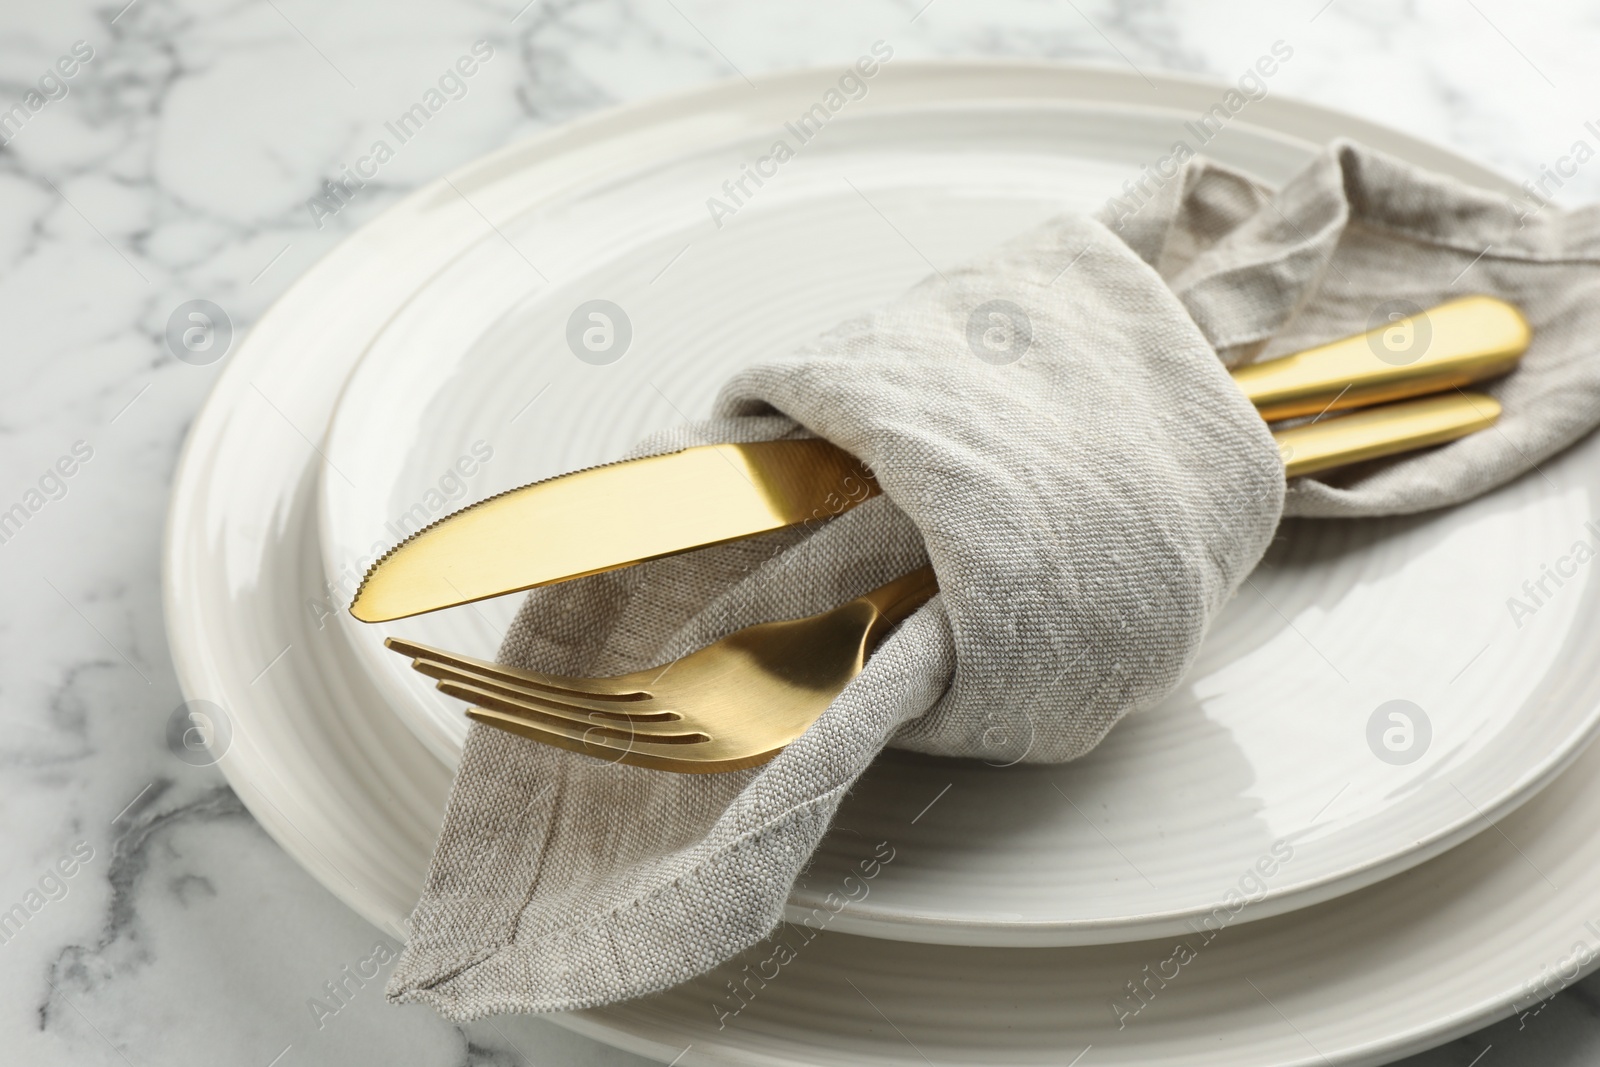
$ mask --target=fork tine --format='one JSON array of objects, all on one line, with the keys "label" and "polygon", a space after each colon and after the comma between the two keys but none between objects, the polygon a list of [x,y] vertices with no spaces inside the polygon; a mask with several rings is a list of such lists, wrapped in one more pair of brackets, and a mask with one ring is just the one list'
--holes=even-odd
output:
[{"label": "fork tine", "polygon": [[546,744],[609,761],[677,773],[708,773],[752,769],[770,760],[814,724],[834,699],[861,671],[864,654],[893,626],[938,592],[933,569],[925,567],[826,612],[804,618],[758,624],[733,633],[668,664],[622,676],[596,679],[571,678],[509,668],[399,639],[386,640],[388,648],[411,657],[413,668],[436,679],[439,691],[473,705],[467,713],[470,719]]},{"label": "fork tine", "polygon": [[495,692],[555,711],[585,716],[585,722],[592,722],[595,716],[625,722],[669,722],[683,718],[676,711],[656,710],[656,702],[625,702],[589,699],[571,695],[553,696],[548,688],[536,688],[465,670],[427,658],[413,660],[413,669],[431,678],[474,686]]},{"label": "fork tine", "polygon": [[446,680],[438,682],[437,688],[445,694],[473,704],[524,719],[529,719],[546,728],[573,730],[580,739],[588,736],[626,742],[638,739],[660,744],[676,745],[697,744],[709,741],[710,737],[703,732],[684,728],[675,721],[637,723],[612,719],[599,723],[576,709],[569,713],[558,710],[558,706],[541,705],[475,685]]},{"label": "fork tine", "polygon": [[686,759],[686,752],[694,751],[694,746],[652,743],[639,740],[617,740],[560,727],[548,726],[494,709],[475,707],[465,713],[474,720],[535,741],[610,762],[680,773],[713,773],[757,766],[771,759],[777,751],[769,751],[751,756],[715,759],[699,762]]},{"label": "fork tine", "polygon": [[417,660],[429,660],[486,678],[527,688],[544,690],[558,696],[607,701],[647,701],[654,698],[650,692],[639,689],[632,681],[632,676],[617,678],[575,678],[530,671],[488,662],[401,638],[385,637],[384,644],[388,649]]}]

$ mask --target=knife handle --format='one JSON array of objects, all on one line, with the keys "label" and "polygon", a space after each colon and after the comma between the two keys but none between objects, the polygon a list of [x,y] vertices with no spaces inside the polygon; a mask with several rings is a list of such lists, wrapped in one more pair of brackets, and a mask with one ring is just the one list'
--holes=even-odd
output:
[{"label": "knife handle", "polygon": [[1288,479],[1350,464],[1449,442],[1494,425],[1502,409],[1498,401],[1484,394],[1458,392],[1378,406],[1352,414],[1316,421],[1274,432]]},{"label": "knife handle", "polygon": [[1267,422],[1371,405],[1453,389],[1498,376],[1513,369],[1531,341],[1531,329],[1518,309],[1508,302],[1487,296],[1469,296],[1393,321],[1364,333],[1283,357],[1234,369],[1231,375]]}]

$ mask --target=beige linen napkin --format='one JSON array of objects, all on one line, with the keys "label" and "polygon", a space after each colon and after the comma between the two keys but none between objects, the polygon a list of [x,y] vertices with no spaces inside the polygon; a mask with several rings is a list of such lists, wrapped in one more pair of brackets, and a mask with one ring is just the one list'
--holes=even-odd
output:
[{"label": "beige linen napkin", "polygon": [[[449,1018],[578,1008],[644,994],[701,973],[766,936],[844,793],[884,745],[997,761],[1068,761],[1091,749],[1125,712],[1160,700],[1184,674],[1212,617],[1260,558],[1282,514],[1350,516],[1416,511],[1465,499],[1514,477],[1600,422],[1600,303],[1595,214],[1547,214],[1525,222],[1503,201],[1348,144],[1336,144],[1275,195],[1236,173],[1199,159],[1131,217],[1054,219],[791,356],[740,373],[724,389],[715,418],[647,442],[637,455],[699,443],[820,434],[865,459],[886,493],[836,519],[532,592],[500,651],[503,662],[570,674],[613,674],[667,662],[745,625],[819,612],[931,560],[944,591],[895,631],[814,727],[764,768],[688,777],[612,764],[473,726],[407,948],[388,985],[392,1001],[427,1001]],[[1223,366],[1358,331],[1406,303],[1422,308],[1473,290],[1501,294],[1524,306],[1539,335],[1517,376],[1492,388],[1507,408],[1499,428],[1422,455],[1288,488],[1271,438]]]}]

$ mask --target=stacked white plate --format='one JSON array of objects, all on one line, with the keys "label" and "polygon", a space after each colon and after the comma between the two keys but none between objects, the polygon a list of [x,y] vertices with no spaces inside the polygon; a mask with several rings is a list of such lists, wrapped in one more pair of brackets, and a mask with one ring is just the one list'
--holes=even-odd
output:
[{"label": "stacked white plate", "polygon": [[[1072,1063],[1212,1063],[1383,1062],[1509,1013],[1543,971],[1570,963],[1600,877],[1600,843],[1587,831],[1600,807],[1600,754],[1582,755],[1600,717],[1600,602],[1584,569],[1518,625],[1505,601],[1588,533],[1600,448],[1591,441],[1491,496],[1438,515],[1374,523],[1287,523],[1266,562],[1217,624],[1186,684],[1160,707],[1129,717],[1092,756],[1068,766],[997,766],[886,754],[851,796],[791,903],[810,915],[882,841],[895,857],[735,1016],[726,982],[761,951],[658,997],[561,1017],[575,1028],[648,1055],[770,1063],[959,1062]],[[237,351],[191,433],[171,507],[166,570],[170,637],[187,695],[221,705],[234,730],[222,767],[259,821],[332,891],[374,922],[398,930],[418,892],[466,725],[460,709],[381,646],[389,633],[491,657],[517,598],[376,626],[358,625],[342,610],[369,560],[422,523],[511,486],[615,458],[644,433],[705,414],[719,383],[741,364],[781,351],[1054,213],[1095,210],[1140,166],[1161,159],[1220,88],[1047,66],[894,63],[803,146],[785,125],[822,97],[839,73],[813,70],[613,110],[487,158],[418,193],[352,237],[292,288]],[[1495,190],[1510,186],[1484,168],[1394,132],[1275,97],[1249,105],[1204,151],[1273,183],[1292,175],[1329,138],[1344,135]],[[782,138],[800,151],[742,190],[732,214],[709,208]]]}]

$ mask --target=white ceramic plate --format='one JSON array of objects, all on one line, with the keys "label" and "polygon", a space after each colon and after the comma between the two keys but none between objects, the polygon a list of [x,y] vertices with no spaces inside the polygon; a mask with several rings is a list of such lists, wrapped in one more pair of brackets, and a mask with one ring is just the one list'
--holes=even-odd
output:
[{"label": "white ceramic plate", "polygon": [[[1503,604],[1522,582],[1568,549],[1592,511],[1600,451],[1592,445],[1481,501],[1424,519],[1287,525],[1270,559],[1222,616],[1184,686],[1161,706],[1129,719],[1092,757],[1070,766],[995,767],[891,757],[876,768],[842,811],[840,824],[867,838],[903,841],[902,859],[838,925],[853,932],[906,940],[985,945],[1087,945],[1175,933],[1210,913],[1276,839],[1289,839],[1296,859],[1267,880],[1253,918],[1320,901],[1423,861],[1510,809],[1547,781],[1595,727],[1595,703],[1549,699],[1576,666],[1600,658],[1590,576],[1585,572],[1519,630]],[[607,171],[580,183],[544,179],[559,157],[470,168],[454,181],[470,198],[493,197],[497,233],[479,221],[459,247],[426,254],[435,271],[379,329],[344,392],[325,446],[321,522],[324,559],[342,607],[369,561],[408,532],[460,505],[529,481],[615,459],[644,433],[706,414],[717,387],[742,363],[797,347],[833,324],[902,292],[936,265],[950,266],[1061,210],[1094,211],[1138,164],[1168,151],[1178,123],[1167,111],[1051,101],[1043,91],[994,101],[943,92],[912,101],[871,96],[843,114],[719,228],[704,201],[768,148],[781,117],[735,94],[696,104],[705,132],[649,148],[647,129],[610,139]],[[453,768],[466,734],[464,709],[381,645],[389,633],[491,658],[520,597],[377,627],[334,616],[386,699],[437,758]],[[1273,181],[1304,165],[1310,146],[1242,121],[1207,151]],[[610,300],[628,316],[632,339],[615,363],[581,361],[567,345],[568,318],[593,299]],[[1368,719],[1392,699],[1417,705],[1432,736],[1414,735],[1405,765],[1382,761],[1369,744]],[[852,862],[857,836],[834,833],[792,898],[796,913],[816,906]],[[363,266],[366,277],[411,269],[392,259]],[[910,822],[948,784],[937,808]]]},{"label": "white ceramic plate", "polygon": [[[681,1062],[841,1063],[894,1062],[1068,1063],[1091,1043],[1094,1062],[1269,1064],[1380,1061],[1469,1030],[1505,1013],[1544,971],[1565,968],[1575,942],[1596,943],[1585,924],[1600,880],[1600,754],[1592,754],[1544,794],[1444,856],[1356,894],[1266,921],[1230,924],[1120,1028],[1114,1004],[1147,965],[1171,973],[1172,941],[1055,949],[947,948],[822,933],[719,1030],[717,1012],[732,1006],[722,972],[643,1001],[562,1017],[564,1023],[627,1047]],[[475,209],[445,186],[421,191],[323,260],[262,320],[234,356],[190,434],[175,486],[164,561],[170,643],[186,695],[219,703],[234,727],[223,770],[262,825],[327,887],[375,923],[397,930],[415,898],[440,816],[450,774],[422,742],[395,722],[388,696],[359,664],[345,630],[322,620],[323,566],[315,520],[319,458],[301,437],[327,426],[340,385],[366,346],[448,258],[472,252],[485,223],[526,207],[528,188],[573,188],[614,169],[616,143],[645,160],[780,114],[815,92],[819,75],[809,72],[667,99],[606,114],[491,158],[453,178]],[[1038,107],[1104,111],[1108,100],[1128,101],[1130,124],[1152,107],[1193,114],[1214,97],[1210,86],[1049,67],[903,64],[873,89],[872,108],[980,101],[1031,101]],[[917,860],[917,828],[938,818],[981,818],[964,778],[917,823],[910,820],[956,768],[894,758],[865,790],[891,792],[898,777],[925,793],[891,796],[907,817],[883,836],[897,849],[865,905]],[[1390,133],[1308,107],[1264,100],[1250,120],[1315,140],[1346,133],[1435,167],[1493,181],[1457,159]],[[1593,671],[1555,675],[1540,696],[1551,704],[1590,708],[1597,697]],[[858,819],[878,803],[846,810],[825,863],[854,857]],[[1552,632],[1543,651],[1553,660],[1581,663],[1582,634]],[[1322,617],[1315,602],[1279,605],[1305,629]],[[1569,587],[1563,611],[1591,614],[1591,590]],[[1322,650],[1356,679],[1348,650],[1323,641]],[[1327,684],[1310,677],[1286,699],[1305,699]],[[1179,782],[1148,784],[1152,795],[1200,780],[1198,771]],[[1082,797],[1093,776],[1058,779]],[[844,930],[855,904],[833,919],[829,931]],[[992,837],[1026,830],[996,821]],[[1307,837],[1284,873],[1312,851]],[[769,953],[743,959],[761,972]],[[1118,733],[1149,730],[1150,716]],[[814,890],[835,889],[815,870]]]}]

